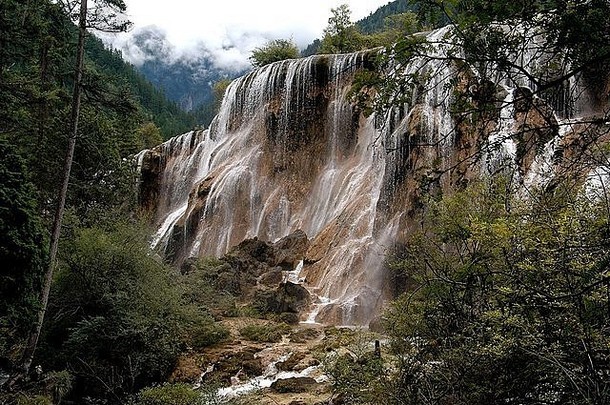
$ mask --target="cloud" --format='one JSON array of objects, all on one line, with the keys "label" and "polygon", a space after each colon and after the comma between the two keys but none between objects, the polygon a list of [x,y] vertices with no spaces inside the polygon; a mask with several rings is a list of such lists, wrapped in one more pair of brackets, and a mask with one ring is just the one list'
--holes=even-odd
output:
[{"label": "cloud", "polygon": [[171,64],[179,60],[198,60],[209,58],[215,67],[230,72],[240,72],[250,67],[249,57],[254,49],[273,39],[292,38],[300,48],[304,48],[322,33],[330,15],[330,8],[346,2],[351,6],[353,21],[364,17],[381,5],[386,4],[389,0],[309,0],[305,2],[288,2],[284,0],[260,0],[256,1],[226,0],[219,2],[202,2],[191,0],[173,0],[169,3],[149,0],[127,0],[128,16],[134,23],[134,28],[131,32],[114,35],[102,35],[105,42],[122,51],[125,59],[138,66],[155,57]]}]

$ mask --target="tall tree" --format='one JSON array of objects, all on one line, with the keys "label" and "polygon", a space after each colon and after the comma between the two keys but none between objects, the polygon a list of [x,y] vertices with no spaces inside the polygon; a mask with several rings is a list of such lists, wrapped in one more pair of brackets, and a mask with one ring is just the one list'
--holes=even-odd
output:
[{"label": "tall tree", "polygon": [[355,25],[351,20],[351,10],[347,4],[343,4],[338,7],[330,10],[332,14],[328,21],[328,25],[324,30],[324,34],[320,48],[320,53],[346,53],[356,51],[361,48],[361,35]]},{"label": "tall tree", "polygon": [[36,203],[36,191],[27,178],[25,161],[17,153],[14,146],[0,139],[0,153],[2,157],[0,164],[0,260],[2,264],[0,272],[0,359],[8,360],[10,364],[19,359],[15,356],[29,332],[28,328],[35,317],[37,306],[37,294],[40,288],[46,255],[44,232]]},{"label": "tall tree", "polygon": [[72,15],[77,4],[79,5],[78,22],[79,31],[75,67],[68,142],[63,169],[63,178],[53,222],[49,253],[49,261],[40,296],[40,307],[37,320],[28,340],[23,356],[22,371],[27,375],[31,366],[42,328],[47,308],[54,270],[56,263],[56,259],[70,176],[78,132],[81,103],[85,41],[87,34],[87,28],[91,27],[115,32],[125,30],[129,26],[129,22],[117,20],[118,14],[127,10],[123,0],[98,0],[93,9],[88,10],[88,0],[82,0],[78,2],[68,2],[64,3],[67,12]]}]

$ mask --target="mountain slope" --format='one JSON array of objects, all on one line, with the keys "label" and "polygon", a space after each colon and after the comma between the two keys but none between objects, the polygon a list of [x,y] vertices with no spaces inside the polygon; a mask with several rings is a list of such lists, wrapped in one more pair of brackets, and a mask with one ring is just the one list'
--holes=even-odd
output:
[{"label": "mountain slope", "polygon": [[138,101],[144,113],[160,128],[161,132],[166,139],[176,134],[185,132],[197,125],[194,116],[185,112],[156,86],[151,83],[142,72],[138,71],[134,66],[123,60],[120,51],[109,50],[99,38],[89,36],[86,46],[86,52],[91,61],[102,74],[113,78],[112,80],[125,85]]}]

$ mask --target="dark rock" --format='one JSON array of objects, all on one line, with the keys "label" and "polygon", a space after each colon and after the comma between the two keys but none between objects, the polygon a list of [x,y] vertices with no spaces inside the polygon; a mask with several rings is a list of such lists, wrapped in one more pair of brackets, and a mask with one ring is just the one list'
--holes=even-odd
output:
[{"label": "dark rock", "polygon": [[284,278],[284,274],[280,268],[275,268],[261,275],[258,280],[259,284],[270,287],[274,287],[280,284]]},{"label": "dark rock", "polygon": [[297,312],[310,303],[310,295],[308,291],[302,285],[296,284],[290,282],[286,282],[281,285],[279,289],[281,292],[284,302],[289,303],[291,311],[281,311],[284,312]]},{"label": "dark rock", "polygon": [[271,264],[275,266],[279,266],[286,270],[290,270],[294,269],[300,260],[303,260],[305,253],[309,247],[310,243],[304,231],[298,230],[281,239],[273,245],[274,253],[274,258]]},{"label": "dark rock", "polygon": [[514,102],[514,106],[515,112],[525,112],[529,111],[532,105],[533,99],[533,94],[532,90],[526,87],[519,87],[513,92]]},{"label": "dark rock", "polygon": [[309,292],[305,288],[300,285],[289,282],[281,284],[277,289],[271,290],[257,290],[254,292],[253,305],[260,313],[274,313],[279,314],[288,312],[297,313],[309,304],[310,300]]},{"label": "dark rock", "polygon": [[164,167],[162,163],[161,154],[158,149],[154,149],[144,153],[140,170],[140,180],[138,198],[140,207],[142,207],[144,211],[149,211],[152,215],[157,207],[157,203],[159,199],[160,187],[160,175]]},{"label": "dark rock", "polygon": [[281,371],[289,371],[293,370],[296,365],[305,357],[305,353],[300,352],[302,353],[294,353],[286,360],[282,362],[278,362],[276,365],[277,369]]},{"label": "dark rock", "polygon": [[251,378],[263,374],[264,370],[260,359],[256,358],[253,351],[245,350],[235,353],[229,353],[215,363],[213,372],[206,375],[206,379],[211,380],[225,384],[231,384],[231,378],[239,373],[242,373]]},{"label": "dark rock", "polygon": [[279,393],[301,393],[309,391],[309,390],[318,383],[313,378],[309,377],[293,377],[295,378],[280,379],[271,384],[271,389]]},{"label": "dark rock", "polygon": [[385,331],[384,324],[384,320],[380,315],[376,315],[369,323],[369,329],[371,332],[384,333]]},{"label": "dark rock", "polygon": [[230,250],[229,255],[239,257],[248,261],[252,261],[253,258],[256,261],[265,263],[272,260],[274,256],[273,246],[255,237],[254,238],[245,240],[235,247]]},{"label": "dark rock", "polygon": [[297,313],[289,312],[284,312],[279,315],[279,320],[287,324],[298,324],[299,322],[299,317]]}]

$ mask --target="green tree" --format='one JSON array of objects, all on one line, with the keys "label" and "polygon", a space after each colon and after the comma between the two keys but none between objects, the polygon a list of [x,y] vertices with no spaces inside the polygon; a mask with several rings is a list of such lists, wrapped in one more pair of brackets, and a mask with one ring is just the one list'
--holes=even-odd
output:
[{"label": "green tree", "polygon": [[327,27],[324,30],[324,35],[321,41],[319,53],[347,53],[356,51],[362,49],[362,36],[356,27],[351,21],[351,11],[346,3],[339,6],[339,7],[331,9],[332,16],[329,18]]},{"label": "green tree", "polygon": [[65,5],[69,10],[79,4],[78,23],[79,31],[75,65],[68,140],[62,173],[63,178],[53,222],[51,233],[49,256],[49,262],[40,296],[40,307],[37,320],[28,340],[23,357],[23,372],[27,376],[32,362],[43,324],[52,282],[62,223],[65,207],[70,176],[78,133],[81,104],[83,77],[84,55],[85,41],[87,33],[87,28],[90,24],[97,29],[104,29],[110,31],[123,31],[129,26],[128,22],[118,22],[114,21],[117,12],[124,12],[127,8],[122,0],[99,0],[96,7],[92,11],[88,10],[87,0],[80,0],[80,3],[66,3]]},{"label": "green tree", "polygon": [[40,289],[46,255],[44,232],[36,201],[36,193],[26,174],[25,162],[5,140],[0,139],[0,154],[3,158],[0,163],[0,259],[1,265],[0,276],[0,357],[16,366],[22,352],[24,340],[35,317],[38,306],[37,297]]},{"label": "green tree", "polygon": [[44,368],[67,367],[76,375],[75,391],[116,403],[121,401],[127,393],[133,393],[146,386],[163,380],[170,373],[178,355],[186,345],[199,348],[198,342],[215,343],[214,339],[203,340],[200,331],[218,332],[210,327],[214,321],[195,306],[183,300],[180,277],[154,257],[148,245],[148,232],[131,223],[121,225],[110,231],[93,228],[79,229],[64,251],[49,305],[50,322],[46,328],[40,358]]},{"label": "green tree", "polygon": [[292,40],[280,39],[276,39],[268,42],[262,46],[254,49],[250,58],[249,59],[254,67],[261,67],[274,62],[289,59],[295,59],[300,57],[300,53],[298,48]]},{"label": "green tree", "polygon": [[416,14],[412,12],[407,12],[405,13],[396,14],[388,16],[384,20],[384,28],[383,35],[386,37],[385,42],[386,45],[393,44],[404,37],[419,31],[421,27]]},{"label": "green tree", "polygon": [[140,127],[137,131],[137,136],[140,141],[141,149],[153,148],[163,142],[160,129],[152,122],[148,122]]},{"label": "green tree", "polygon": [[495,182],[471,187],[433,205],[423,223],[423,230],[412,237],[395,267],[407,276],[410,287],[388,314],[388,326],[399,361],[394,391],[398,403],[459,403],[478,404],[501,403],[544,403],[603,404],[610,400],[610,385],[606,377],[610,371],[606,357],[610,319],[608,296],[610,289],[608,270],[610,238],[606,201],[588,201],[579,196],[566,183],[553,194],[540,194],[527,203],[504,193],[506,188]]}]

